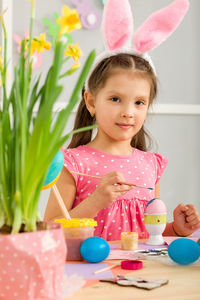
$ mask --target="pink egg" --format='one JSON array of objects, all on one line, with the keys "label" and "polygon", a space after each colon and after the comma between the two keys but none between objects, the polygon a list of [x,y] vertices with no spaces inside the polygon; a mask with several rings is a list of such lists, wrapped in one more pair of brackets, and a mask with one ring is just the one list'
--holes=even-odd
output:
[{"label": "pink egg", "polygon": [[150,200],[147,205],[144,212],[146,214],[166,214],[167,212],[165,204],[162,200],[155,198],[151,200]]}]

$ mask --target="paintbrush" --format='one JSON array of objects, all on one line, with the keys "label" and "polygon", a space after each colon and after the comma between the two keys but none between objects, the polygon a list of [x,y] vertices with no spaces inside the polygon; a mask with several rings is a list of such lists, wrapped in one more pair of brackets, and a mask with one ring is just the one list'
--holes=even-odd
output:
[{"label": "paintbrush", "polygon": [[[99,176],[92,175],[78,172],[74,171],[70,171],[71,173],[79,175],[93,178],[100,179],[102,178]],[[152,190],[153,190],[153,188],[144,186],[131,183],[124,182],[124,183],[123,182],[119,184],[126,184],[124,185],[126,185],[138,187],[147,189]]]}]

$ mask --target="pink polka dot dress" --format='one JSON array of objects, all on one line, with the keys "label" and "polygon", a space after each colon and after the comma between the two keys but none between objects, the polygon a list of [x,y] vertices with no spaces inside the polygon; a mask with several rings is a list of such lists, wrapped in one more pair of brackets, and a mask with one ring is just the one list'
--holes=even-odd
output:
[{"label": "pink polka dot dress", "polygon": [[[121,172],[127,182],[154,188],[156,183],[158,182],[167,164],[167,158],[159,154],[146,152],[134,149],[132,155],[123,156],[119,155],[114,155],[102,152],[85,145],[75,148],[62,150],[64,155],[65,160],[64,165],[68,170],[92,175],[101,177],[110,172],[115,171]],[[96,227],[94,235],[99,236],[107,240],[119,240],[121,236],[121,232],[138,232],[140,238],[147,238],[148,234],[145,228],[144,221],[144,210],[147,204],[154,196],[154,190],[150,190],[138,187],[134,187],[133,189],[120,196],[108,207],[100,211],[95,218],[97,222],[98,226]],[[72,174],[75,180],[77,189],[76,196],[73,206],[74,207],[93,193],[99,183],[99,179],[73,174]]]}]

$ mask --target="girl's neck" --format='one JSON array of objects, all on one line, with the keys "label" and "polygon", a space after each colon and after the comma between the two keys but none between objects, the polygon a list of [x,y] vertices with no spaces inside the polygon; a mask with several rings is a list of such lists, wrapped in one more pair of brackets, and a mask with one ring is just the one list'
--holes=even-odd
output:
[{"label": "girl's neck", "polygon": [[122,141],[113,143],[107,142],[104,141],[103,143],[98,140],[96,138],[89,143],[86,145],[102,152],[103,152],[114,155],[130,155],[133,153],[133,149],[131,145],[126,141]]}]

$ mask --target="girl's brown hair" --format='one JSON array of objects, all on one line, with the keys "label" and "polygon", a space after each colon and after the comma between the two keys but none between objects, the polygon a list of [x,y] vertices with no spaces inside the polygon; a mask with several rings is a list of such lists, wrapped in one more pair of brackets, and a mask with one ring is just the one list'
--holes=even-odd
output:
[{"label": "girl's brown hair", "polygon": [[[137,73],[146,78],[150,81],[151,87],[149,105],[150,106],[156,97],[157,93],[157,79],[151,66],[148,61],[147,61],[141,57],[129,54],[120,53],[104,59],[97,65],[91,74],[88,83],[88,87],[91,93],[96,95],[100,89],[104,86],[108,78],[112,73],[113,69],[120,68],[130,70]],[[74,130],[83,127],[95,124],[95,117],[91,117],[91,116],[85,104],[84,97],[85,88],[83,88],[82,93],[82,99],[79,105],[74,125]],[[149,135],[146,131],[143,125],[139,132],[133,137],[131,142],[131,146],[140,150],[145,151],[152,145],[152,141]],[[74,148],[79,146],[88,144],[91,140],[92,136],[92,130],[74,134],[68,148]],[[148,142],[148,148],[147,145],[147,140]]]}]

